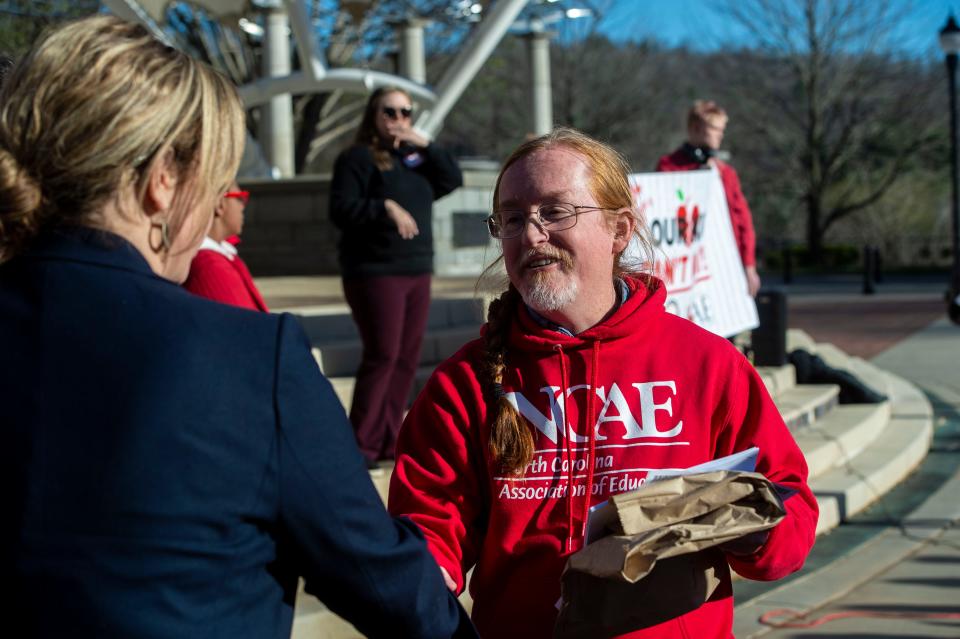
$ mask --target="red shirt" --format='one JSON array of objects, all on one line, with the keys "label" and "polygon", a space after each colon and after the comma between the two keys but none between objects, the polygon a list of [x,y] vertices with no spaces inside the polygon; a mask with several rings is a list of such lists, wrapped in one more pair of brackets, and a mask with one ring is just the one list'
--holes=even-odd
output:
[{"label": "red shirt", "polygon": [[192,261],[188,277],[183,286],[189,291],[202,297],[227,304],[264,312],[268,311],[267,305],[255,285],[252,277],[244,262],[235,253],[230,257],[222,247],[213,248],[214,242],[207,237],[203,246]]},{"label": "red shirt", "polygon": [[[685,468],[755,446],[760,448],[756,470],[777,483],[798,491],[784,503],[789,513],[755,554],[744,557],[727,555],[728,566],[750,579],[773,580],[800,569],[813,543],[819,508],[808,486],[806,462],[756,371],[730,342],[664,310],[665,286],[654,278],[650,289],[638,279],[626,278],[631,296],[604,322],[573,337],[538,324],[520,303],[508,331],[503,390],[534,435],[535,454],[522,479],[501,473],[489,456],[490,423],[481,381],[485,363],[482,341],[472,341],[438,368],[414,404],[401,429],[388,505],[392,515],[407,515],[422,528],[432,553],[462,589],[466,571],[475,566],[470,588],[474,599],[473,618],[482,637],[550,638],[557,613],[561,574],[568,556],[582,546],[584,521],[590,506],[639,487],[650,469]],[[713,596],[699,608],[661,624],[633,633],[631,637],[731,637],[733,606],[729,572],[724,572]]]},{"label": "red shirt", "polygon": [[[730,218],[739,253],[744,267],[754,266],[756,262],[755,255],[755,233],[750,210],[746,199],[742,192],[740,181],[735,169],[730,164],[714,159],[719,170],[727,201]],[[682,147],[669,155],[662,156],[657,163],[656,171],[678,171],[699,170],[707,167],[690,156]]]}]

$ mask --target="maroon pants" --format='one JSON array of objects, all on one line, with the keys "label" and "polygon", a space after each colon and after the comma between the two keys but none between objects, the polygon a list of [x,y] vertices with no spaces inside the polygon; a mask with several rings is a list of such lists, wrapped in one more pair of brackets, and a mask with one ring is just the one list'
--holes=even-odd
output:
[{"label": "maroon pants", "polygon": [[356,378],[350,415],[359,447],[368,461],[393,459],[396,440],[418,365],[423,336],[426,328],[430,299],[430,274],[410,276],[376,276],[347,278],[343,280],[344,292],[363,343],[362,360]]}]

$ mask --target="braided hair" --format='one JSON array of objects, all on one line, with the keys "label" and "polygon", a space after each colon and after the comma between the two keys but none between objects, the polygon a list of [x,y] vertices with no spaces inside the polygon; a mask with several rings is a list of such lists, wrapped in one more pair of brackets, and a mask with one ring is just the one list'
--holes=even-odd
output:
[{"label": "braided hair", "polygon": [[490,303],[487,315],[487,329],[484,336],[485,355],[483,365],[484,393],[492,414],[489,446],[491,455],[498,463],[502,471],[509,473],[518,473],[532,460],[534,445],[532,433],[522,422],[518,412],[505,396],[502,387],[503,377],[506,366],[506,342],[512,318],[521,299],[519,292],[511,284],[506,291]]}]

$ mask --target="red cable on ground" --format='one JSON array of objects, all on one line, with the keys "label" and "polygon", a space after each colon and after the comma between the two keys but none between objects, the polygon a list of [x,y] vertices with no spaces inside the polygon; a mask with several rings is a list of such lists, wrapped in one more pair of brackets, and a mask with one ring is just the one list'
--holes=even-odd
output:
[{"label": "red cable on ground", "polygon": [[[812,628],[834,620],[849,618],[879,618],[902,619],[937,619],[960,620],[960,613],[938,613],[934,612],[924,613],[898,612],[868,611],[844,611],[826,614],[811,620],[800,621],[806,616],[798,611],[790,609],[777,609],[766,612],[759,617],[759,622],[774,628]],[[776,622],[771,620],[788,615],[792,617],[793,621]]]}]

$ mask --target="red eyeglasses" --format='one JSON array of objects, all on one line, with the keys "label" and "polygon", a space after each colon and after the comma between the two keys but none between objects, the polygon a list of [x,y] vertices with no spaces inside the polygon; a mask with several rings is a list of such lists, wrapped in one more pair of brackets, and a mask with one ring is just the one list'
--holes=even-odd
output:
[{"label": "red eyeglasses", "polygon": [[232,198],[240,200],[245,206],[249,201],[250,195],[249,191],[245,191],[230,191],[226,192],[223,196],[225,198]]}]

